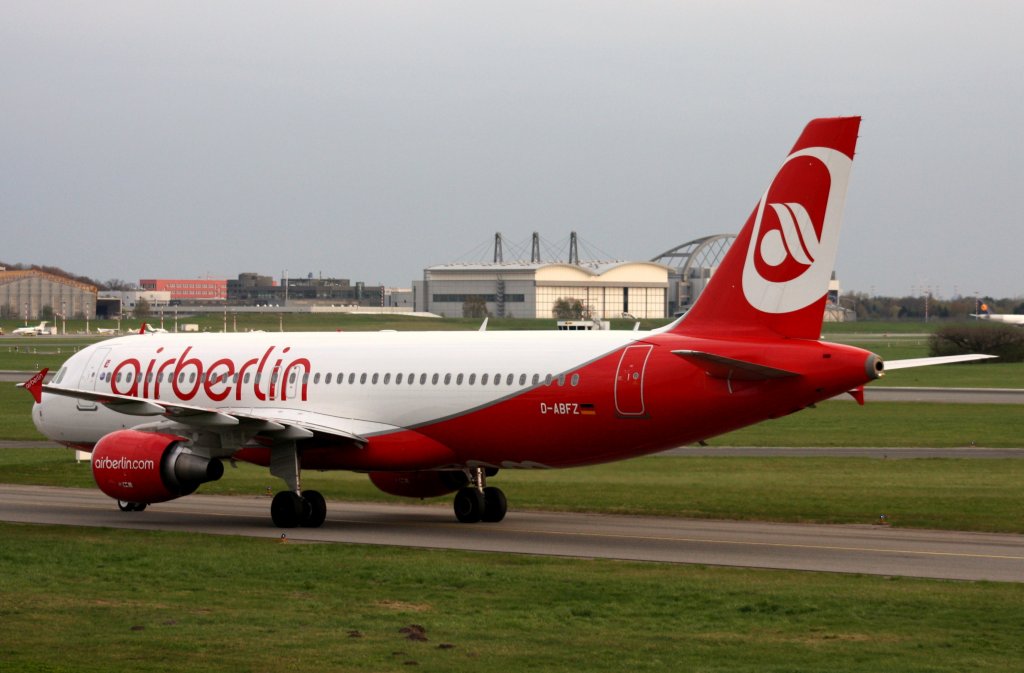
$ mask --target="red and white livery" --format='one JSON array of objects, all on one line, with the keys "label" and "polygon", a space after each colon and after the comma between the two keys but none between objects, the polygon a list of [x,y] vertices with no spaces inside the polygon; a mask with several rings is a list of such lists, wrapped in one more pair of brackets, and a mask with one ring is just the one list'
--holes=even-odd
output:
[{"label": "red and white livery", "polygon": [[48,385],[39,376],[24,385],[37,397],[32,416],[41,433],[61,443],[92,450],[94,475],[100,488],[128,511],[185,495],[222,474],[221,458],[267,465],[287,486],[272,500],[271,515],[276,526],[320,526],[327,515],[323,496],[301,488],[301,469],[361,471],[385,492],[412,497],[430,497],[455,492],[454,513],[463,522],[500,521],[506,514],[505,494],[485,481],[503,469],[571,467],[620,460],[706,439],[762,420],[784,416],[844,392],[854,392],[883,374],[883,360],[866,350],[820,341],[820,330],[860,120],[853,117],[814,120],[806,127],[693,309],[683,319],[656,331],[169,334],[117,338],[88,347],[68,360]]}]

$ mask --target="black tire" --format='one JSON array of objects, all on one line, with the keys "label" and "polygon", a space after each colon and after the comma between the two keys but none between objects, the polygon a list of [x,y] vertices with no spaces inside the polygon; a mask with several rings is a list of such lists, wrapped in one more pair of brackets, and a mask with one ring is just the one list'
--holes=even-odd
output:
[{"label": "black tire", "polygon": [[499,522],[504,519],[507,512],[507,498],[501,489],[494,487],[486,487],[484,490],[484,510],[482,516],[483,522]]},{"label": "black tire", "polygon": [[454,499],[453,507],[456,518],[463,523],[476,523],[481,520],[484,510],[484,497],[476,488],[466,487],[457,492]]},{"label": "black tire", "polygon": [[313,490],[303,491],[302,499],[304,504],[303,514],[300,525],[304,527],[315,528],[322,526],[326,517],[326,500],[320,492]]},{"label": "black tire", "polygon": [[139,512],[144,511],[146,507],[146,503],[140,503],[118,500],[117,503],[119,509],[123,512]]},{"label": "black tire", "polygon": [[303,516],[305,506],[301,497],[296,493],[289,491],[281,491],[274,496],[271,506],[271,515],[274,525],[280,528],[293,528],[299,526]]}]

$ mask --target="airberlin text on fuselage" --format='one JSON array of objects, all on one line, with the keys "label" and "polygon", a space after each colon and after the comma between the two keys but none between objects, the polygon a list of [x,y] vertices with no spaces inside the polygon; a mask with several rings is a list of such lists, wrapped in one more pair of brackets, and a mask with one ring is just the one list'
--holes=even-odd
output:
[{"label": "airberlin text on fuselage", "polygon": [[[275,400],[288,401],[289,377],[294,375],[301,401],[307,401],[307,385],[311,364],[307,358],[295,358],[284,364],[284,356],[289,353],[291,347],[285,347],[275,354],[276,345],[268,347],[261,357],[253,357],[239,364],[233,358],[224,357],[207,364],[195,356],[188,357],[193,348],[189,345],[178,355],[170,357],[163,356],[164,347],[157,348],[155,356],[144,365],[139,359],[132,357],[121,361],[112,369],[110,381],[112,392],[120,395],[156,399],[161,399],[161,384],[169,385],[177,398],[184,401],[192,400],[202,389],[210,400],[220,402],[233,394],[236,401],[242,400],[243,392],[251,387],[251,393],[259,401]],[[247,381],[251,373],[251,384]]]}]

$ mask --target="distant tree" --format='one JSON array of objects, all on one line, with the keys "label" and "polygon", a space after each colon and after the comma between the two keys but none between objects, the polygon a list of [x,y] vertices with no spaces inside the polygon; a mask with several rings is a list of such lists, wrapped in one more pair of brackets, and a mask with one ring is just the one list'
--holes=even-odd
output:
[{"label": "distant tree", "polygon": [[489,315],[484,297],[480,295],[469,295],[464,301],[462,307],[463,317],[468,318],[481,318],[488,317]]},{"label": "distant tree", "polygon": [[131,291],[139,289],[137,285],[128,281],[116,278],[108,279],[108,280],[101,285],[101,289],[116,291]]},{"label": "distant tree", "polygon": [[998,323],[992,324],[982,320],[982,324],[956,325],[941,328],[931,335],[929,345],[929,356],[940,356],[973,353],[981,353],[998,356],[998,361],[986,360],[980,362],[1024,362],[1024,330],[1016,326]]},{"label": "distant tree", "polygon": [[555,318],[559,320],[578,320],[583,318],[585,312],[585,308],[581,299],[561,297],[555,300],[552,311]]},{"label": "distant tree", "polygon": [[141,319],[149,317],[151,310],[151,304],[144,298],[139,298],[135,305],[134,312],[134,317]]},{"label": "distant tree", "polygon": [[41,307],[39,314],[39,320],[52,321],[54,318],[54,308],[50,305],[45,305]]}]

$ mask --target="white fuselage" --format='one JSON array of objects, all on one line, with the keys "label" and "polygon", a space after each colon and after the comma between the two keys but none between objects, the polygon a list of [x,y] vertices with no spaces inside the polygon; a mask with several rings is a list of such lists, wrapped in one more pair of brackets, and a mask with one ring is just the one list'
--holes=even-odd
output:
[{"label": "white fuselage", "polygon": [[[362,436],[397,428],[410,428],[497,402],[538,385],[578,385],[580,381],[559,381],[559,376],[644,337],[648,333],[619,331],[571,332],[437,332],[166,334],[122,337],[98,343],[71,357],[53,379],[53,385],[229,411],[322,417],[327,424]],[[32,417],[41,432],[54,440],[89,445],[110,431],[134,426],[140,419],[82,400],[46,395]]]}]

